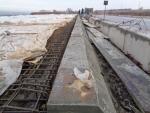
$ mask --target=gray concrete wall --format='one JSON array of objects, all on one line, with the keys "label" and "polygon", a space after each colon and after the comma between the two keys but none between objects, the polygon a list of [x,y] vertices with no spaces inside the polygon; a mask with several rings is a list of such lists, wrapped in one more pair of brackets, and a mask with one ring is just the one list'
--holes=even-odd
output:
[{"label": "gray concrete wall", "polygon": [[[107,40],[103,37],[100,37],[102,38],[95,36],[98,34],[93,31],[97,31],[92,28],[88,28],[88,29],[90,32],[88,32],[91,40],[97,48],[103,55],[108,62],[123,82],[127,89],[129,94],[133,97],[134,101],[136,104],[141,110],[142,111],[144,111],[144,113],[150,113],[150,107],[149,109],[150,103],[150,81],[150,77],[132,62],[120,51],[113,45]],[[91,32],[94,33],[94,35],[92,34],[90,35]],[[100,36],[102,36],[100,32],[99,31]],[[142,112],[138,112],[136,113],[140,113]]]},{"label": "gray concrete wall", "polygon": [[96,19],[91,18],[90,17],[89,22],[94,24],[98,26],[100,26],[100,31],[101,31],[110,38],[111,41],[126,54],[130,54],[131,56],[132,57],[140,63],[142,67],[145,71],[150,72],[150,37],[145,36],[141,34],[131,31],[121,27],[119,27],[112,23],[105,22],[99,21],[94,20]]},{"label": "gray concrete wall", "polygon": [[[47,105],[48,113],[116,113],[114,106],[105,83],[104,80],[103,76],[101,74],[100,69],[97,58],[92,47],[88,40],[86,32],[82,22],[79,17],[78,17],[73,30],[69,41],[62,60],[55,80],[49,99]],[[87,68],[91,73],[92,71],[93,79],[93,87],[87,90],[84,87],[80,88],[80,84],[76,84],[73,88],[72,86],[75,82],[79,81],[75,76],[73,72],[74,67],[76,67],[83,71]]]}]

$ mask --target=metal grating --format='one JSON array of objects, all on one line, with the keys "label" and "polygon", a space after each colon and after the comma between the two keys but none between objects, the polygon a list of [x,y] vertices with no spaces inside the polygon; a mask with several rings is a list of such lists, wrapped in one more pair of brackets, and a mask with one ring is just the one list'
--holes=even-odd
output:
[{"label": "metal grating", "polygon": [[68,41],[73,27],[74,22],[69,23],[71,24],[67,24],[67,26],[63,28],[57,30],[57,33],[55,32],[52,37],[48,40],[47,49],[48,49],[47,54],[43,55],[43,59],[36,64],[37,65],[26,63],[24,63],[21,73],[19,77],[15,83],[10,86],[0,98],[0,113],[46,113],[47,111],[46,106],[52,86],[54,80],[58,70],[59,65],[61,60]]}]

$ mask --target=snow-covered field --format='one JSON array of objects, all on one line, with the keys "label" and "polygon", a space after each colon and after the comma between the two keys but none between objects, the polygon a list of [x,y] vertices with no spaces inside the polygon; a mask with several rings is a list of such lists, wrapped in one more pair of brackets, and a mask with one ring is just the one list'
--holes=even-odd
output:
[{"label": "snow-covered field", "polygon": [[10,24],[8,23],[13,24],[24,24],[22,23],[27,24],[35,24],[33,23],[38,24],[45,24],[43,23],[47,24],[58,23],[61,21],[65,21],[70,20],[70,18],[74,17],[76,15],[56,15],[53,14],[49,15],[27,15],[11,16],[1,16],[0,19],[0,24],[8,24],[6,23]]},{"label": "snow-covered field", "polygon": [[[105,20],[106,22],[110,22],[119,26],[126,29],[130,30],[134,32],[136,32],[140,34],[145,35],[148,37],[149,37],[150,33],[150,18],[140,17],[123,16],[114,16],[106,15]],[[104,18],[103,15],[94,15],[93,17],[99,20],[103,19]]]},{"label": "snow-covered field", "polygon": [[[0,17],[0,95],[8,88],[10,84],[11,84],[16,80],[20,73],[22,66],[23,61],[29,58],[40,58],[41,54],[43,54],[47,51],[45,47],[47,42],[47,41],[54,31],[60,27],[71,21],[75,15],[27,15],[25,16],[10,16]],[[31,62],[35,63],[35,60]]]}]

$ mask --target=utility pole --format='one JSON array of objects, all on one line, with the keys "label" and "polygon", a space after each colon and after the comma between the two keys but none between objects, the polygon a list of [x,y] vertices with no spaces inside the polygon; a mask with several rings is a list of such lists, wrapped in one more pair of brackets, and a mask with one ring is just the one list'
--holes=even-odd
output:
[{"label": "utility pole", "polygon": [[108,4],[108,0],[104,0],[105,9],[104,10],[104,18],[103,18],[105,21],[106,11],[106,7]]}]

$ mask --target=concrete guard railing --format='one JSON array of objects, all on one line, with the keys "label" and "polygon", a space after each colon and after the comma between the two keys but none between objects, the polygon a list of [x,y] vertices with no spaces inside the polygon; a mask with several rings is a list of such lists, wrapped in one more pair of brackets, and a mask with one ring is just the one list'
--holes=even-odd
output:
[{"label": "concrete guard railing", "polygon": [[138,62],[139,66],[143,68],[145,71],[150,72],[150,35],[149,37],[145,35],[126,29],[110,22],[106,22],[94,19],[95,18],[91,18],[90,17],[89,22],[96,25],[97,26],[99,26],[99,30],[103,33],[110,38],[111,41],[127,55],[128,55],[136,61]]}]

